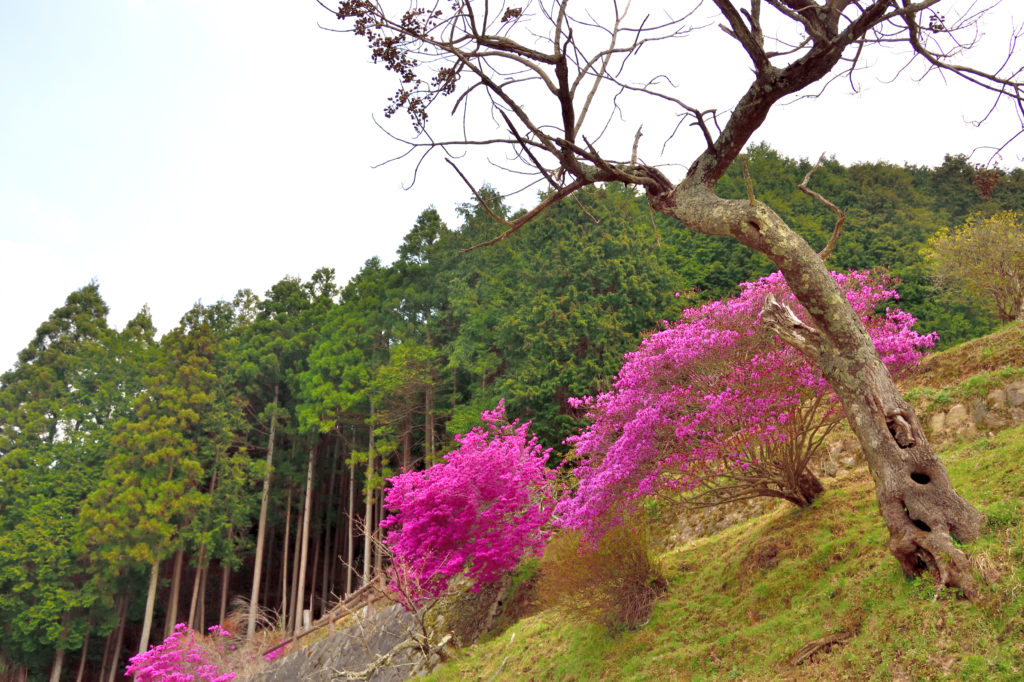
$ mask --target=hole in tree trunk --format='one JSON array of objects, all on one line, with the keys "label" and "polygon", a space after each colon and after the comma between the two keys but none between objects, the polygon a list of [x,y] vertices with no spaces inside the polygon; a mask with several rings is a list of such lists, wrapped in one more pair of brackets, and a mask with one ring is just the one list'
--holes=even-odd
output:
[{"label": "hole in tree trunk", "polygon": [[911,519],[911,523],[921,530],[926,532],[930,532],[931,528],[924,522],[920,520]]},{"label": "hole in tree trunk", "polygon": [[922,485],[928,484],[930,482],[930,478],[927,474],[915,472],[910,474],[911,479],[915,482]]}]

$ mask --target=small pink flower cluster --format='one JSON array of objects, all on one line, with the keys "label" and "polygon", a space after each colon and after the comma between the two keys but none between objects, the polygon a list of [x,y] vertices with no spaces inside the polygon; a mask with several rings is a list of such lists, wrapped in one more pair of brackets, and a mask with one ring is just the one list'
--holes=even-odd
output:
[{"label": "small pink flower cluster", "polygon": [[[807,405],[815,405],[820,417],[841,409],[822,374],[793,348],[765,334],[758,322],[765,297],[769,292],[806,320],[807,314],[790,292],[781,273],[777,272],[755,282],[742,284],[740,296],[684,310],[680,321],[646,337],[637,350],[628,354],[611,391],[571,401],[572,406],[586,409],[592,424],[567,441],[585,461],[575,471],[579,484],[574,496],[561,500],[555,510],[561,524],[581,530],[593,541],[610,525],[616,525],[637,501],[658,489],[689,490],[730,470],[749,468],[774,447],[802,438],[797,423],[807,423]],[[924,349],[934,345],[936,334],[921,335],[911,329],[916,319],[899,309],[887,308],[883,314],[874,313],[879,304],[897,297],[892,279],[878,272],[831,273],[865,326],[890,372],[917,362]]]},{"label": "small pink flower cluster", "polygon": [[[229,682],[237,676],[234,672],[222,673],[217,664],[210,663],[205,660],[209,654],[208,648],[204,648],[202,638],[184,623],[175,624],[174,632],[160,645],[151,646],[149,650],[131,658],[125,672],[125,677],[134,677],[139,682]],[[208,628],[211,635],[224,637],[232,634],[218,624]],[[222,651],[226,648],[219,645],[218,650]]]},{"label": "small pink flower cluster", "polygon": [[552,450],[543,448],[529,432],[530,422],[505,424],[503,400],[496,408],[480,415],[485,424],[455,438],[459,447],[446,455],[443,461],[423,471],[403,473],[390,479],[383,506],[391,513],[380,524],[388,531],[384,542],[393,554],[392,589],[414,602],[405,606],[413,609],[418,602],[438,596],[446,590],[451,579],[463,573],[478,586],[497,579],[502,572],[512,568],[526,555],[540,553],[548,536],[547,526],[556,500],[555,473],[545,465]]}]

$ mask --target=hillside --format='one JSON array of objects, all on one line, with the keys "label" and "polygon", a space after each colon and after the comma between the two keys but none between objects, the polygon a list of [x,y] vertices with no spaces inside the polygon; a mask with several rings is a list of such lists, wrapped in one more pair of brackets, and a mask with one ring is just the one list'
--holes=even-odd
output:
[{"label": "hillside", "polygon": [[[977,571],[988,583],[985,599],[973,604],[948,591],[936,592],[929,580],[907,580],[884,547],[888,537],[877,513],[871,478],[863,465],[832,480],[826,493],[808,510],[782,507],[717,534],[666,550],[660,557],[670,588],[643,629],[612,634],[535,603],[536,612],[479,644],[460,650],[430,678],[439,680],[744,679],[872,679],[883,680],[964,679],[1020,679],[1024,674],[1024,501],[1019,494],[1024,488],[1024,425],[997,432],[976,431],[939,447],[957,489],[988,515],[987,533],[969,547]],[[1024,365],[1020,323],[934,356],[908,382],[925,403],[946,405],[959,397],[984,396],[996,382],[1021,376]]]}]

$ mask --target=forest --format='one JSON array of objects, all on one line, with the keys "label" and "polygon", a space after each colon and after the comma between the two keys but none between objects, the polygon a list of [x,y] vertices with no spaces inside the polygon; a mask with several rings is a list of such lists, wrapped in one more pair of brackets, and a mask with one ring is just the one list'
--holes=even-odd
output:
[{"label": "forest", "polygon": [[[286,276],[262,295],[242,287],[232,300],[196,305],[159,339],[146,308],[121,330],[111,328],[99,284],[88,282],[48,317],[0,380],[0,671],[23,671],[29,679],[119,680],[129,656],[170,635],[178,622],[202,631],[235,611],[258,616],[291,632],[386,569],[379,542],[389,478],[434,464],[501,399],[508,417],[530,422],[553,467],[571,452],[566,441],[585,425],[585,412],[570,399],[605,391],[640,340],[693,305],[735,295],[739,286],[773,271],[769,260],[731,240],[682,230],[631,187],[610,183],[588,187],[551,206],[515,235],[485,248],[462,252],[503,232],[495,216],[513,218],[501,197],[487,187],[459,210],[460,225],[446,226],[432,207],[423,210],[390,263],[372,257],[348,283],[337,282],[329,263],[306,280]],[[898,282],[899,306],[918,319],[916,331],[937,333],[939,349],[986,334],[1002,322],[995,302],[942,281],[935,270],[934,239],[945,231],[1005,211],[1024,211],[1024,170],[981,171],[962,156],[948,156],[938,168],[822,161],[810,184],[846,212],[842,236],[828,264],[833,270],[882,270]],[[768,204],[816,249],[824,248],[836,218],[825,206],[796,189],[813,164],[758,144],[731,166],[714,190],[724,198],[746,198],[745,164],[759,199]]]}]

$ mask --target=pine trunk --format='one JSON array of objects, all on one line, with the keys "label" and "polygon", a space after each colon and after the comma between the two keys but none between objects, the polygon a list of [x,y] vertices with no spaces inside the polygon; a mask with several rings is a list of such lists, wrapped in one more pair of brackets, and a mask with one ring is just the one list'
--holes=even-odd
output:
[{"label": "pine trunk", "polygon": [[150,577],[144,616],[142,633],[140,637],[138,653],[142,654],[148,649],[149,641],[152,625],[159,574],[160,560],[155,560],[151,566]]},{"label": "pine trunk", "polygon": [[434,439],[435,425],[434,402],[434,389],[432,383],[426,387],[425,398],[425,416],[426,420],[425,429],[425,459],[428,466],[434,464],[434,452],[435,448]]},{"label": "pine trunk", "polygon": [[345,597],[352,593],[354,566],[354,522],[355,500],[355,466],[354,459],[350,465],[349,478],[348,497],[347,539],[346,546],[346,556],[345,569],[346,573],[345,584]]},{"label": "pine trunk", "polygon": [[227,608],[230,583],[231,569],[229,564],[223,563],[221,567],[221,595],[219,609],[219,623],[224,624],[227,614]]},{"label": "pine trunk", "polygon": [[286,626],[288,617],[288,566],[291,519],[291,511],[292,491],[289,487],[286,508],[286,517],[285,532],[282,544],[281,583],[282,587],[281,592],[281,616],[284,620]]},{"label": "pine trunk", "polygon": [[88,631],[84,637],[83,644],[80,654],[80,658],[76,676],[76,682],[83,682],[90,641],[90,634]]},{"label": "pine trunk", "polygon": [[[290,592],[291,616],[287,629],[294,629],[298,610],[301,606],[297,603],[298,583],[298,569],[300,558],[302,535],[302,530],[301,525],[302,521],[301,517],[296,520],[296,530],[292,550],[292,562]],[[305,504],[305,494],[302,495],[299,507],[303,508]]]},{"label": "pine trunk", "polygon": [[316,447],[311,445],[309,453],[307,471],[306,487],[304,499],[299,568],[297,576],[297,596],[295,602],[296,614],[294,630],[296,634],[302,631],[304,623],[303,612],[305,604],[305,587],[309,544],[310,522],[312,503],[312,489],[314,462]]},{"label": "pine trunk", "polygon": [[251,638],[255,634],[256,617],[259,606],[260,582],[263,560],[263,556],[271,479],[279,390],[279,386],[275,384],[266,460],[266,469],[264,477],[254,562],[254,569],[247,625],[247,636]]},{"label": "pine trunk", "polygon": [[124,638],[127,622],[127,612],[129,599],[127,593],[122,600],[118,613],[119,619],[119,623],[113,649],[111,652],[109,673],[107,678],[108,682],[113,682],[118,679],[117,674],[120,670],[120,658],[121,652],[124,642]]},{"label": "pine trunk", "polygon": [[175,555],[173,567],[172,581],[168,601],[168,612],[165,620],[164,639],[168,638],[173,633],[177,618],[178,607],[180,599],[180,590],[182,574],[184,554],[184,549],[179,549]]},{"label": "pine trunk", "polygon": [[373,521],[374,517],[373,508],[374,499],[372,482],[374,475],[374,405],[371,399],[370,404],[370,424],[366,470],[364,529],[363,586],[370,583],[372,567],[372,534],[374,526]]},{"label": "pine trunk", "polygon": [[195,629],[196,625],[196,616],[198,604],[199,593],[204,573],[204,568],[206,547],[204,543],[200,548],[193,584],[189,611],[188,624],[190,628]]},{"label": "pine trunk", "polygon": [[53,662],[51,668],[49,682],[59,682],[62,673],[65,655],[65,648],[56,650]]}]

